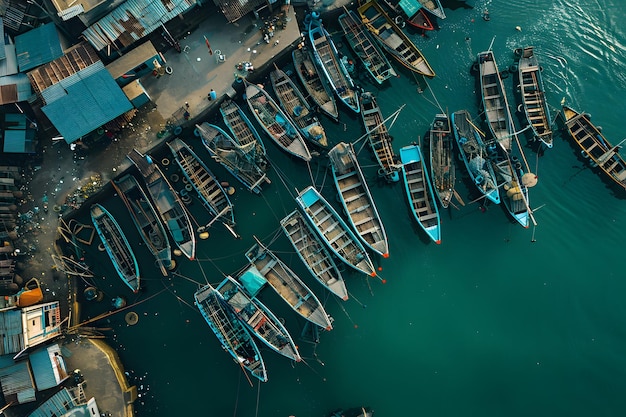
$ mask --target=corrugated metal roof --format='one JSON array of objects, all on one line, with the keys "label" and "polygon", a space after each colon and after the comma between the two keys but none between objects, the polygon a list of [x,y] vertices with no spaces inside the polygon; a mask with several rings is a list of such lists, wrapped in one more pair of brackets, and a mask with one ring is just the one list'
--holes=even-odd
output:
[{"label": "corrugated metal roof", "polygon": [[54,344],[37,350],[29,355],[29,359],[37,390],[41,391],[59,385],[61,381],[68,377],[65,369],[65,365],[58,344]]},{"label": "corrugated metal roof", "polygon": [[23,361],[7,367],[0,369],[0,383],[5,400],[8,402],[7,398],[16,398],[19,403],[23,403],[33,401],[35,400],[35,391],[34,382],[27,361]]},{"label": "corrugated metal roof", "polygon": [[129,0],[86,29],[83,34],[87,40],[96,50],[100,51],[110,46],[112,51],[125,48],[152,32],[166,22],[188,10],[196,4],[196,0]]},{"label": "corrugated metal roof", "polygon": [[53,415],[62,416],[67,412],[66,404],[68,404],[70,407],[74,405],[74,399],[67,389],[63,388],[39,406],[36,410],[31,413],[28,417],[49,417]]},{"label": "corrugated metal roof", "polygon": [[24,72],[51,61],[62,56],[63,52],[58,33],[53,23],[48,23],[18,36],[15,39],[17,60],[20,71]]},{"label": "corrugated metal roof", "polygon": [[22,326],[21,311],[16,309],[14,310],[9,310],[0,312],[0,333],[3,337],[0,346],[0,354],[4,355],[5,354],[20,352],[24,347],[23,331]]},{"label": "corrugated metal roof", "polygon": [[[226,18],[230,23],[234,22],[239,19],[253,10],[258,6],[262,5],[267,1],[263,0],[241,0],[237,1],[225,0],[213,0],[215,5],[219,7]],[[273,3],[272,0],[268,2]]]},{"label": "corrugated metal roof", "polygon": [[133,108],[131,103],[100,61],[64,79],[42,91],[42,95],[47,105],[41,108],[68,144],[89,133]]},{"label": "corrugated metal roof", "polygon": [[5,44],[4,48],[0,48],[5,53],[5,57],[0,60],[0,76],[13,75],[18,73],[18,70],[16,54],[16,49],[14,44]]},{"label": "corrugated metal roof", "polygon": [[0,37],[1,35],[0,42],[0,60],[4,60],[6,55],[5,54],[5,36],[3,19],[0,18]]}]

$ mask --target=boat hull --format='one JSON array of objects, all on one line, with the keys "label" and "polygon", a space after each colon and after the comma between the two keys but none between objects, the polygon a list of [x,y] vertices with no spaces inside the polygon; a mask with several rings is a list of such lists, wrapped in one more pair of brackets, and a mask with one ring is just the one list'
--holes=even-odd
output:
[{"label": "boat hull", "polygon": [[321,77],[317,68],[314,63],[314,59],[306,47],[299,49],[295,49],[292,53],[292,58],[296,72],[302,84],[307,92],[321,112],[325,114],[334,121],[338,121],[338,111],[336,102],[331,89]]},{"label": "boat hull", "polygon": [[432,240],[437,244],[441,244],[441,231],[440,218],[436,202],[434,192],[422,154],[420,147],[417,145],[410,145],[400,149],[400,156],[402,164],[402,174],[406,193],[411,211],[415,219],[428,236]]}]

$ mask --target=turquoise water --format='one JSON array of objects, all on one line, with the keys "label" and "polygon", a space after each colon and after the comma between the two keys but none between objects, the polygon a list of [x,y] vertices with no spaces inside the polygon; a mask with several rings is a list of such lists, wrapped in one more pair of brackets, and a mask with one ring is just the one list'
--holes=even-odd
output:
[{"label": "turquoise water", "polygon": [[[622,230],[626,224],[625,196],[584,165],[565,134],[557,129],[554,148],[539,156],[529,148],[525,152],[540,182],[529,192],[538,227],[525,229],[513,223],[502,207],[491,205],[483,213],[478,203],[469,204],[476,196],[463,180],[457,189],[468,205],[442,212],[442,245],[432,244],[411,218],[401,184],[389,185],[376,181],[376,167],[367,147],[359,153],[390,240],[390,259],[376,259],[386,283],[345,270],[351,299],[343,303],[330,296],[308,275],[279,229],[279,220],[296,207],[293,194],[313,182],[334,203],[333,185],[324,157],[315,159],[309,167],[282,154],[269,140],[265,142],[273,163],[272,183],[259,197],[243,191],[226,172],[211,161],[197,139],[188,138],[215,173],[239,188],[234,198],[240,241],[216,224],[208,240],[200,241],[196,263],[180,259],[177,276],[162,280],[146,248],[137,246],[146,290],[134,297],[119,283],[108,260],[94,248],[87,248],[87,260],[97,265],[97,284],[111,297],[121,293],[131,302],[144,301],[133,308],[141,317],[137,326],[127,327],[121,313],[97,324],[114,328],[111,338],[142,396],[135,402],[138,417],[171,415],[318,417],[335,408],[370,405],[379,416],[550,416],[620,416],[626,408],[623,389],[626,378],[626,310]],[[626,34],[622,26],[626,13],[619,2],[523,0],[514,2],[476,1],[473,10],[455,2],[436,33],[411,35],[438,75],[427,82],[399,69],[402,76],[379,88],[365,81],[363,87],[375,92],[386,116],[406,104],[391,130],[395,150],[424,136],[439,105],[450,112],[465,108],[478,118],[475,80],[469,70],[476,54],[491,45],[501,69],[512,65],[514,48],[534,45],[542,66],[550,103],[556,115],[562,101],[589,113],[614,145],[623,139],[624,97],[626,90]],[[321,333],[317,346],[300,338],[304,323],[267,289],[260,298],[284,321],[300,347],[305,363],[293,364],[262,346],[270,382],[249,384],[245,375],[222,349],[191,301],[199,283],[215,283],[246,265],[244,253],[253,243],[252,235],[258,236],[294,268],[320,297],[335,320],[333,331]],[[323,119],[330,141],[355,140],[363,134],[358,117],[342,111],[338,125]],[[140,241],[118,198],[106,198],[103,203],[124,224],[130,241]],[[201,223],[209,220],[197,201],[190,208]],[[506,82],[510,101],[518,105],[511,76]],[[490,10],[490,22],[481,18],[484,7]],[[104,302],[90,308],[94,311],[106,308]]]}]

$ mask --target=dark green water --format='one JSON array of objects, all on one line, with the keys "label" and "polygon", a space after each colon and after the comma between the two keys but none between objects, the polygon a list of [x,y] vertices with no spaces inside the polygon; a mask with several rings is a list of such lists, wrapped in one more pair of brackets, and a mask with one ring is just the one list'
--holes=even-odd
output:
[{"label": "dark green water", "polygon": [[[222,228],[215,225],[208,240],[199,242],[198,263],[180,260],[179,275],[163,281],[145,247],[136,247],[146,288],[136,299],[119,282],[106,256],[89,247],[87,257],[101,276],[96,282],[108,296],[123,294],[130,302],[147,300],[133,308],[141,317],[137,326],[127,327],[121,314],[97,324],[115,328],[111,339],[142,395],[135,404],[138,417],[198,415],[214,416],[319,417],[336,408],[370,405],[379,416],[612,416],[624,414],[626,316],[623,241],[626,214],[624,196],[585,166],[563,132],[558,130],[553,148],[540,157],[528,148],[526,154],[540,181],[529,193],[538,226],[524,229],[512,222],[501,206],[490,206],[483,214],[477,203],[442,213],[443,242],[438,246],[430,242],[411,219],[401,184],[386,185],[376,181],[376,169],[367,147],[358,156],[371,179],[370,184],[390,240],[390,259],[378,260],[386,284],[347,271],[347,285],[352,298],[343,304],[328,295],[306,272],[279,229],[279,220],[296,207],[292,193],[312,183],[306,166],[285,156],[267,140],[266,144],[275,167],[271,175],[273,183],[258,197],[239,189],[234,198],[240,240],[235,240]],[[491,44],[501,70],[513,64],[513,49],[533,44],[540,60],[554,115],[563,99],[575,108],[588,112],[614,145],[623,139],[622,122],[626,114],[626,33],[622,27],[626,12],[616,0],[570,2],[539,0],[476,2],[474,8],[448,9],[440,30],[425,37],[411,35],[438,74],[434,80],[419,80],[424,93],[419,93],[415,78],[407,72],[380,89],[365,81],[364,88],[375,91],[386,116],[406,104],[392,129],[395,150],[423,136],[439,105],[451,112],[465,108],[478,117],[475,80],[468,70],[477,54]],[[299,337],[304,324],[268,289],[261,298],[282,318],[299,345],[306,363],[294,364],[263,347],[270,382],[250,385],[242,371],[234,364],[191,303],[199,283],[214,282],[246,265],[243,253],[253,244],[252,235],[258,236],[276,250],[318,294],[335,320],[333,331],[321,334],[317,348]],[[324,120],[330,141],[355,140],[363,134],[359,118],[342,111],[339,125]],[[333,202],[335,191],[323,157],[309,166],[316,186]],[[140,240],[117,197],[103,201],[126,228],[130,241]],[[236,186],[236,181],[209,159],[197,139],[189,141],[219,177]],[[462,181],[458,190],[467,203],[475,197]],[[201,223],[208,219],[197,201],[191,208]],[[509,100],[516,103],[511,76],[507,80]],[[489,7],[491,22],[481,18],[484,7]]]}]

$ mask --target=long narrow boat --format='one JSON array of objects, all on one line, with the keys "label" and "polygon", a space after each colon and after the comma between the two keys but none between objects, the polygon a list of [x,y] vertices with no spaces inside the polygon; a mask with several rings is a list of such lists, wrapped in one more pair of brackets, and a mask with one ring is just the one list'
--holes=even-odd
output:
[{"label": "long narrow boat", "polygon": [[308,34],[310,42],[315,60],[335,94],[349,109],[357,113],[360,111],[358,98],[353,81],[343,63],[339,58],[338,53],[331,36],[323,26],[318,16],[315,12],[307,16],[308,22]]},{"label": "long narrow boat", "polygon": [[360,97],[362,111],[361,112],[362,119],[368,139],[369,144],[373,152],[380,167],[378,174],[390,182],[395,182],[399,181],[399,177],[396,159],[391,142],[391,136],[388,131],[383,117],[375,97],[371,92],[362,93]]},{"label": "long narrow boat", "polygon": [[348,265],[356,270],[374,277],[376,276],[376,270],[370,258],[365,249],[359,240],[326,199],[313,187],[309,186],[302,191],[296,198],[296,201],[302,210],[305,216],[309,220],[318,236],[322,239],[335,255]]},{"label": "long narrow boat", "polygon": [[515,129],[510,111],[508,102],[502,79],[497,66],[493,52],[489,51],[478,53],[478,60],[482,106],[484,111],[487,124],[493,137],[506,152],[511,151],[511,142]]},{"label": "long narrow boat", "polygon": [[[265,344],[276,352],[288,358],[299,362],[301,359],[296,346],[291,336],[287,330],[277,317],[262,303],[256,298],[247,292],[246,288],[241,284],[228,275],[216,288],[218,291],[235,312],[240,321],[246,325],[248,331],[255,335]],[[250,277],[251,271],[247,271],[239,278],[242,283],[250,280],[256,281],[255,277]]]},{"label": "long narrow boat", "polygon": [[292,119],[304,137],[311,143],[322,148],[328,148],[328,143],[327,138],[323,127],[315,115],[311,107],[295,84],[287,74],[276,67],[276,69],[270,73],[270,79],[272,86],[282,108]]},{"label": "long narrow boat", "polygon": [[352,144],[341,142],[328,152],[335,185],[338,191],[340,200],[352,226],[363,243],[372,250],[385,258],[389,258],[389,249],[388,242],[384,227],[375,205],[364,175],[362,171]]},{"label": "long narrow boat", "polygon": [[382,51],[362,23],[354,11],[348,10],[344,7],[345,13],[339,16],[338,20],[348,42],[354,52],[362,62],[366,70],[377,83],[381,84],[386,80],[392,77],[396,77],[397,74]]},{"label": "long narrow boat", "polygon": [[137,261],[130,245],[121,228],[111,214],[104,207],[99,204],[94,204],[91,208],[90,212],[92,221],[105,249],[111,260],[116,271],[122,280],[133,292],[137,293],[140,286],[140,280],[139,269]]},{"label": "long narrow boat", "polygon": [[430,165],[431,175],[437,197],[443,208],[448,208],[455,193],[456,170],[453,149],[453,135],[450,126],[450,121],[447,114],[436,114],[431,126],[429,134],[429,143]]},{"label": "long narrow boat", "polygon": [[228,100],[224,100],[220,106],[220,112],[225,124],[238,144],[246,149],[253,144],[254,151],[247,154],[251,161],[266,172],[269,166],[266,156],[266,150],[259,134],[252,123],[240,107],[234,101]]},{"label": "long narrow boat", "polygon": [[283,231],[301,259],[311,274],[325,287],[334,294],[343,300],[348,300],[348,293],[341,273],[326,247],[301,214],[296,210],[282,219],[280,223]]},{"label": "long narrow boat", "polygon": [[402,29],[402,20],[405,20],[410,25],[417,29],[427,31],[434,30],[434,26],[421,3],[417,0],[383,0],[387,7],[397,14],[393,21]]},{"label": "long narrow boat", "polygon": [[246,90],[246,99],[251,111],[258,122],[271,139],[282,149],[286,152],[305,161],[311,161],[311,155],[303,138],[288,116],[281,110],[279,106],[265,90],[256,84],[250,84],[244,79]]},{"label": "long narrow boat", "polygon": [[442,5],[440,0],[418,0],[426,10],[438,18],[444,20],[446,16]]},{"label": "long narrow boat", "polygon": [[492,161],[495,174],[499,183],[498,187],[501,187],[507,192],[502,194],[501,198],[507,210],[513,219],[525,228],[529,227],[530,221],[529,201],[528,188],[524,185],[522,166],[518,158],[511,155],[500,149],[499,157]]},{"label": "long narrow boat", "polygon": [[488,151],[480,131],[471,121],[471,116],[467,110],[461,110],[452,114],[451,119],[455,139],[462,159],[472,182],[481,194],[491,201],[496,204],[500,204],[500,195],[496,177],[488,157]]},{"label": "long narrow boat", "polygon": [[553,144],[552,130],[551,126],[552,122],[546,97],[544,85],[541,73],[542,71],[532,46],[522,48],[520,58],[518,64],[518,71],[519,85],[523,108],[528,122],[532,129],[535,138],[544,143],[548,148],[552,148]]},{"label": "long narrow boat", "polygon": [[619,148],[623,141],[616,146],[611,145],[597,127],[591,122],[588,114],[579,112],[567,106],[563,106],[563,116],[565,120],[565,124],[571,136],[581,150],[582,154],[590,160],[591,165],[599,167],[606,177],[614,182],[623,188],[626,188],[626,162],[619,153]]},{"label": "long narrow boat", "polygon": [[253,268],[252,272],[263,278],[292,309],[302,317],[314,324],[324,329],[328,330],[332,329],[331,319],[316,296],[293,271],[255,237],[256,244],[251,249],[246,252],[246,256]]},{"label": "long narrow boat", "polygon": [[174,158],[182,172],[196,192],[205,207],[214,217],[210,224],[215,221],[220,221],[234,237],[239,237],[234,228],[235,224],[233,205],[227,194],[216,177],[188,145],[179,138],[176,138],[167,144]]},{"label": "long narrow boat", "polygon": [[308,94],[319,109],[329,117],[337,122],[338,119],[338,109],[332,91],[326,82],[321,77],[309,50],[306,47],[293,49],[292,56],[294,66],[301,82]]},{"label": "long narrow boat", "polygon": [[410,39],[393,21],[375,0],[370,0],[357,9],[363,23],[379,42],[387,52],[391,54],[397,61],[410,70],[428,77],[434,77],[435,73],[419,49],[413,43]]},{"label": "long narrow boat", "polygon": [[183,204],[171,185],[167,180],[158,166],[149,155],[143,155],[134,148],[127,156],[136,167],[144,179],[150,196],[155,207],[160,216],[163,223],[170,233],[176,245],[187,258],[193,261],[195,254],[196,241],[191,221]]},{"label": "long narrow boat", "polygon": [[237,317],[235,313],[219,292],[208,284],[194,293],[195,303],[205,320],[220,342],[223,348],[232,356],[236,363],[248,370],[250,374],[263,382],[267,382],[268,378],[264,362],[257,345],[244,324]]},{"label": "long narrow boat", "polygon": [[219,163],[225,168],[249,190],[257,194],[261,193],[261,185],[264,183],[271,183],[264,170],[254,163],[254,158],[249,156],[250,152],[255,152],[256,143],[251,143],[246,146],[240,146],[234,139],[218,126],[203,122],[201,125],[195,125],[205,147],[213,159]]},{"label": "long narrow boat", "polygon": [[400,156],[402,164],[402,172],[409,205],[414,216],[417,222],[432,240],[437,244],[441,244],[441,230],[440,217],[435,199],[434,192],[420,148],[417,144],[402,147],[400,150]]},{"label": "long narrow boat", "polygon": [[172,269],[171,249],[169,241],[164,227],[154,207],[134,176],[130,174],[127,174],[122,177],[111,182],[118,195],[127,207],[133,221],[146,245],[156,259],[157,263],[164,277],[168,275],[168,269]]}]

